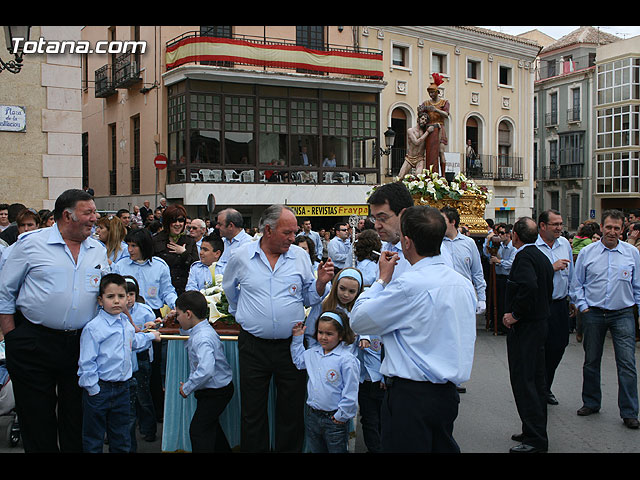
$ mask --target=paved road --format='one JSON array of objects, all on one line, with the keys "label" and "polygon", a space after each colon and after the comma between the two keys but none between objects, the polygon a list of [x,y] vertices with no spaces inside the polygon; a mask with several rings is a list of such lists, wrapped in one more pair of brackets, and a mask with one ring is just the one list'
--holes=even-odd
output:
[{"label": "paved road", "polygon": [[[560,404],[548,407],[549,453],[640,453],[640,430],[630,430],[624,426],[619,416],[617,404],[617,378],[612,344],[609,338],[606,343],[602,365],[603,404],[600,413],[587,417],[577,417],[576,412],[581,406],[581,393],[583,352],[582,345],[575,340],[575,335],[571,335],[570,342],[556,375],[553,391]],[[459,415],[455,425],[454,435],[464,453],[506,453],[515,443],[510,438],[512,434],[520,431],[520,423],[509,384],[506,350],[506,338],[485,331],[483,320],[479,319],[473,371],[471,380],[466,383],[467,393],[461,395]],[[5,433],[9,422],[8,417],[0,417],[0,453],[23,451],[20,445],[9,449]],[[159,437],[155,442],[149,443],[139,438],[139,453],[160,453],[161,441]],[[364,452],[360,431],[353,445],[356,453]],[[640,349],[638,342],[636,352]]]}]

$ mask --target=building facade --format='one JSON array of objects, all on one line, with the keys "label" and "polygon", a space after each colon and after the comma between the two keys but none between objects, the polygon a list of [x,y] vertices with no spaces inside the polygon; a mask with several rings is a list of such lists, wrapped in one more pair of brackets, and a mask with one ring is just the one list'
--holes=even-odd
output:
[{"label": "building facade", "polygon": [[[0,103],[3,115],[3,125],[0,129],[0,148],[4,154],[0,157],[0,167],[3,173],[0,179],[0,203],[21,203],[30,208],[52,210],[57,196],[68,188],[82,188],[82,160],[81,149],[82,127],[80,78],[81,72],[80,57],[69,53],[25,53],[21,70],[17,75],[5,70],[0,73]],[[37,41],[41,38],[51,41],[64,40],[76,41],[80,39],[80,27],[32,26],[30,32],[30,41]],[[4,126],[15,122],[5,122],[7,109],[13,111],[20,127]],[[5,47],[5,37],[0,35],[0,54],[4,61],[8,61],[10,56]]]},{"label": "building facade", "polygon": [[[397,174],[406,144],[406,130],[416,122],[416,108],[425,98],[432,71],[444,75],[442,92],[452,105],[447,148],[448,169],[466,171],[463,159],[468,137],[479,155],[476,169],[467,173],[495,191],[486,217],[509,221],[531,212],[533,204],[532,134],[533,62],[539,49],[535,42],[471,27],[307,26],[147,26],[107,27],[89,26],[82,29],[82,38],[92,42],[111,40],[146,41],[146,52],[85,56],[83,64],[83,107],[85,178],[96,192],[96,202],[102,210],[129,208],[149,198],[153,204],[159,195],[185,205],[193,216],[205,216],[207,200],[213,195],[217,209],[229,206],[239,209],[253,226],[265,206],[275,203],[318,208],[309,211],[330,216],[346,216],[362,206],[372,185],[391,180]],[[396,142],[389,158],[382,155],[385,131],[390,128],[396,132]],[[160,170],[153,165],[156,157],[167,158],[167,167]]]},{"label": "building facade", "polygon": [[595,106],[596,136],[594,162],[593,188],[597,218],[604,209],[616,208],[626,211],[640,208],[639,171],[640,143],[640,35],[610,44],[598,47],[596,64],[597,72],[597,90]]},{"label": "building facade", "polygon": [[594,110],[596,90],[596,52],[597,46],[621,40],[617,37],[588,26],[583,26],[545,47],[540,52],[536,77],[534,103],[534,131],[536,176],[535,215],[549,208],[557,210],[563,215],[566,230],[575,232],[583,221],[595,216],[596,206],[593,187],[594,164],[592,158],[595,146]]}]

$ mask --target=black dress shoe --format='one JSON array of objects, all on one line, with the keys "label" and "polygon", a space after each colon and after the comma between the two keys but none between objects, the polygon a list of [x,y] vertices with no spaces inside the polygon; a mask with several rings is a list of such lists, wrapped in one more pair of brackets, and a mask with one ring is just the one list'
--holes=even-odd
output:
[{"label": "black dress shoe", "polygon": [[582,416],[588,416],[595,413],[598,413],[599,409],[593,409],[589,407],[583,406],[577,411],[577,415]]},{"label": "black dress shoe", "polygon": [[551,405],[558,405],[559,403],[555,396],[551,393],[548,393],[547,396],[547,403]]},{"label": "black dress shoe", "polygon": [[534,453],[545,452],[548,450],[522,443],[518,445],[513,447],[508,451],[511,453]]},{"label": "black dress shoe", "polygon": [[624,418],[623,421],[625,426],[631,429],[638,429],[640,426],[640,422],[635,418]]}]

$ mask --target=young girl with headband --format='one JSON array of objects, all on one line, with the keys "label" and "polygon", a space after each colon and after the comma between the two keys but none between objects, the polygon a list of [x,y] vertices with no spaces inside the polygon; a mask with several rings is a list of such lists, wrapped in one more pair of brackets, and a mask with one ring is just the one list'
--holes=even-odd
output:
[{"label": "young girl with headband", "polygon": [[305,428],[308,448],[313,453],[348,453],[349,422],[357,413],[357,399],[360,370],[359,362],[352,353],[349,346],[354,341],[355,336],[349,325],[348,316],[344,311],[337,310],[323,313],[317,321],[315,337],[318,343],[306,351],[303,342],[303,337],[306,327],[302,322],[297,323],[292,330],[291,354],[293,362],[299,370],[306,369],[308,374],[307,391],[307,400],[308,412],[305,418]]},{"label": "young girl with headband", "polygon": [[[360,372],[358,400],[360,407],[361,422],[365,444],[369,452],[376,453],[381,452],[380,437],[380,408],[384,394],[385,383],[380,370],[382,358],[382,344],[379,336],[365,335],[357,335],[350,348],[353,354],[360,362]],[[320,306],[323,312],[338,310],[349,316],[357,298],[365,288],[363,274],[356,268],[349,267],[340,271],[333,282],[331,290]]]}]

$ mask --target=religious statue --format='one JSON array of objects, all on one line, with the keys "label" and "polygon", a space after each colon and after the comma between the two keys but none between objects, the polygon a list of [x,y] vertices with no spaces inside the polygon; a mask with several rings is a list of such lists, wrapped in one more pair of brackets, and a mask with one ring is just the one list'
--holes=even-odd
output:
[{"label": "religious statue", "polygon": [[450,118],[450,105],[449,101],[441,97],[439,87],[444,81],[443,77],[437,73],[432,73],[433,81],[427,89],[428,97],[418,108],[418,117],[423,113],[427,114],[429,119],[428,126],[433,126],[436,130],[438,134],[427,137],[425,141],[425,156],[426,164],[425,168],[428,170],[433,166],[433,171],[438,172],[438,165],[440,169],[439,174],[444,177],[446,163],[444,154],[448,139],[445,128],[445,119]]},{"label": "religious statue", "polygon": [[411,168],[415,168],[417,173],[422,173],[425,165],[425,158],[426,140],[429,134],[434,131],[435,126],[428,126],[429,118],[426,112],[421,113],[423,114],[419,114],[417,124],[407,130],[408,142],[407,151],[404,162],[399,173],[399,177],[403,178],[406,174],[410,173]]}]

